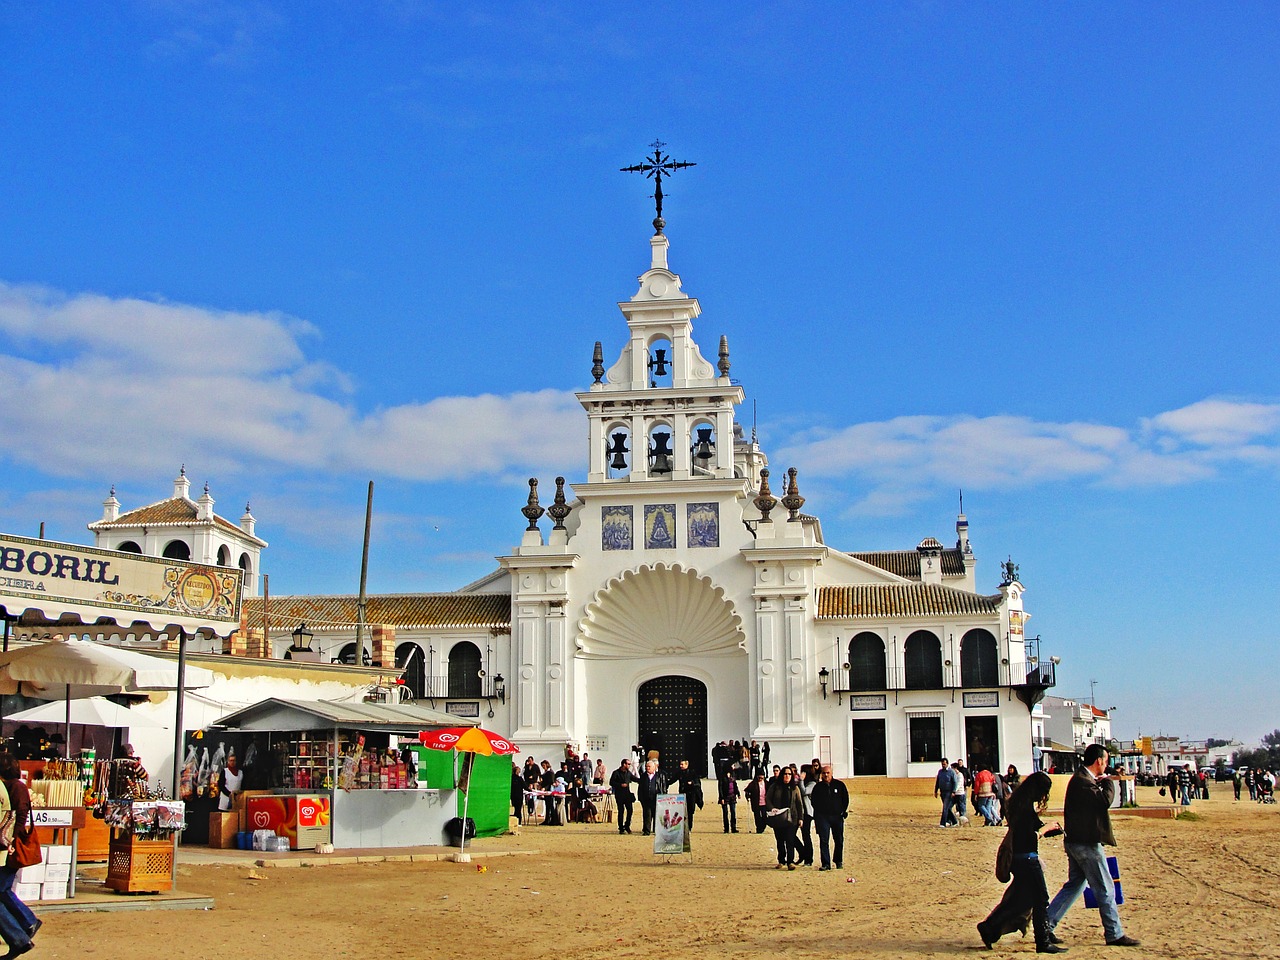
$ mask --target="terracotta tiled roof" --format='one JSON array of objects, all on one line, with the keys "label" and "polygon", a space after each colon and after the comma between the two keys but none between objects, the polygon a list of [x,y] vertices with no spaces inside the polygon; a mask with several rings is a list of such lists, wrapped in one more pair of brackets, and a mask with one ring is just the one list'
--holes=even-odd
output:
[{"label": "terracotta tiled roof", "polygon": [[[384,624],[402,627],[508,627],[511,621],[510,598],[509,594],[441,594],[411,594],[371,595],[367,597],[366,620],[368,624]],[[298,596],[271,597],[269,614],[273,624],[304,622],[313,627],[352,626],[356,623],[358,595],[322,596]],[[249,624],[261,624],[263,597],[250,597],[243,600],[242,615]]]},{"label": "terracotta tiled roof", "polygon": [[238,525],[216,514],[211,521],[199,521],[197,503],[185,498],[177,497],[144,506],[120,515],[115,521],[101,520],[88,525],[89,530],[117,529],[166,525],[190,525],[200,523],[210,523],[229,531],[233,531],[240,536],[259,539],[248,534]]},{"label": "terracotta tiled roof", "polygon": [[[871,564],[901,577],[912,579],[920,579],[920,555],[917,550],[862,552],[849,554],[854,558]],[[941,555],[941,572],[944,577],[960,577],[965,575],[963,559],[960,549],[943,549]]]},{"label": "terracotta tiled roof", "polygon": [[1001,596],[985,596],[934,584],[878,584],[867,585],[826,586],[818,589],[817,619],[842,619],[997,614]]}]

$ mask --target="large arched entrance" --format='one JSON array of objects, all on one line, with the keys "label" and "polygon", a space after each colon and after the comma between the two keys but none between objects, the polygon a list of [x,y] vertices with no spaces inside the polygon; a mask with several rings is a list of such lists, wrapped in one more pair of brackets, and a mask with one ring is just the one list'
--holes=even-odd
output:
[{"label": "large arched entrance", "polygon": [[638,697],[638,720],[639,742],[646,756],[652,750],[658,751],[661,769],[671,778],[677,772],[680,759],[687,759],[700,778],[707,777],[707,686],[700,681],[686,676],[669,675],[651,679],[640,686]]}]

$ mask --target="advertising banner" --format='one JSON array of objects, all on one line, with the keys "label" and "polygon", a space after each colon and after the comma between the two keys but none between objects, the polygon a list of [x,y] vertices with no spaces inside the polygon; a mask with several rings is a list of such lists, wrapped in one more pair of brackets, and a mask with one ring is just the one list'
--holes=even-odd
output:
[{"label": "advertising banner", "polygon": [[654,836],[654,853],[660,855],[671,855],[691,852],[690,836],[687,828],[685,796],[681,794],[662,796],[657,797]]},{"label": "advertising banner", "polygon": [[171,624],[192,632],[202,626],[226,634],[239,627],[242,583],[241,570],[57,542],[0,534],[0,602],[11,615],[26,609],[40,610],[47,618],[56,619],[65,613],[78,614],[85,623],[91,623],[106,616],[124,625],[143,620],[159,630]]}]

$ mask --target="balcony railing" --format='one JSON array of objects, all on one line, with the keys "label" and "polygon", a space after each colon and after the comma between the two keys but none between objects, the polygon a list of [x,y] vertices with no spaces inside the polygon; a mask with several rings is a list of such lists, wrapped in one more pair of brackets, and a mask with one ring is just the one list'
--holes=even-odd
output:
[{"label": "balcony railing", "polygon": [[[505,690],[500,694],[498,688],[497,677],[487,676],[479,679],[479,683],[472,683],[464,692],[450,691],[449,677],[445,675],[434,675],[423,678],[423,692],[414,691],[418,699],[449,699],[458,700],[501,699],[505,694]],[[406,676],[406,680],[412,687],[412,679]]]},{"label": "balcony railing", "polygon": [[845,694],[915,689],[961,689],[967,687],[977,689],[997,687],[1053,687],[1056,682],[1056,665],[1051,662],[1008,664],[998,665],[995,675],[978,679],[994,681],[963,684],[962,679],[962,669],[958,663],[942,664],[941,683],[915,684],[907,685],[905,669],[894,666],[886,670],[884,687],[871,687],[861,683],[855,684],[850,671],[842,667],[833,671],[831,692],[839,694]]}]

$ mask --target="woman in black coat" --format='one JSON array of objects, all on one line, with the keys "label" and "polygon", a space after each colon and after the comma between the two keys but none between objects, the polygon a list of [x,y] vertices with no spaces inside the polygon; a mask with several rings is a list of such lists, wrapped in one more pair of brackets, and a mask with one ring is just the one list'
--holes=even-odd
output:
[{"label": "woman in black coat", "polygon": [[[1047,774],[1037,772],[1028,776],[1010,796],[1007,806],[1008,835],[1012,846],[1012,881],[999,905],[977,927],[984,944],[989,949],[1003,935],[1015,929],[1025,930],[1027,911],[1031,913],[1037,953],[1064,952],[1053,941],[1047,920],[1048,894],[1038,850],[1038,840],[1045,825],[1040,817],[1047,807],[1052,781]],[[1061,833],[1061,824],[1053,823],[1048,831]]]},{"label": "woman in black coat", "polygon": [[767,802],[769,821],[774,830],[777,852],[777,869],[785,868],[795,870],[799,858],[797,828],[805,811],[803,794],[790,769],[786,767],[768,787]]}]

